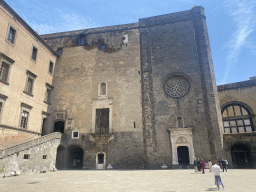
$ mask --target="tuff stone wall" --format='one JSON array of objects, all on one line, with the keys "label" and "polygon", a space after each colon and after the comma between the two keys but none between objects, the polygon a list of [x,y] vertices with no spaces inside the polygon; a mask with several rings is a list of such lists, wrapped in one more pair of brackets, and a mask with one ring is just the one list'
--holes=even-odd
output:
[{"label": "tuff stone wall", "polygon": [[95,169],[96,165],[96,152],[104,152],[106,155],[106,166],[110,164],[112,165],[114,169],[137,169],[144,165],[143,146],[143,136],[142,131],[137,131],[135,132],[119,132],[115,133],[106,145],[99,145],[98,142],[94,142],[88,138],[85,149],[86,150],[84,160],[85,161],[84,166],[85,169]]},{"label": "tuff stone wall", "polygon": [[[148,166],[153,167],[158,167],[164,163],[170,165],[171,159],[171,148],[167,129],[173,127],[177,127],[177,117],[181,116],[184,120],[184,127],[194,127],[193,133],[195,153],[196,157],[207,159],[215,157],[215,153],[221,153],[222,149],[221,128],[222,128],[218,105],[217,94],[210,52],[209,43],[204,13],[202,7],[196,7],[189,11],[148,18],[140,20],[141,46],[141,59],[143,100],[144,130],[145,155],[147,158]],[[181,75],[187,78],[190,83],[190,89],[187,95],[178,99],[171,98],[166,95],[163,88],[164,81],[174,75]]]},{"label": "tuff stone wall", "polygon": [[[136,29],[124,32],[128,34],[128,42],[125,44],[121,44],[121,49],[117,51],[110,53],[98,48],[97,45],[88,50],[86,46],[64,47],[63,49],[63,53],[59,58],[54,77],[54,84],[53,101],[52,105],[54,111],[62,111],[66,110],[68,114],[68,118],[74,119],[74,124],[72,128],[77,129],[82,133],[90,133],[92,129],[93,103],[95,100],[104,102],[110,99],[112,100],[113,112],[112,120],[113,124],[113,131],[130,131],[142,129],[141,118],[140,64],[139,40],[139,33]],[[98,84],[101,82],[107,82],[107,97],[98,97]],[[136,126],[134,129],[134,123],[135,122]],[[104,36],[104,32],[100,35]]]},{"label": "tuff stone wall", "polygon": [[107,133],[105,134],[90,133],[80,137],[79,139],[73,139],[69,138],[65,133],[63,136],[60,145],[61,149],[59,152],[57,162],[57,168],[64,169],[72,169],[72,158],[71,153],[72,147],[80,147],[83,151],[83,169],[96,169],[96,159],[97,153],[102,153],[106,154],[105,169],[110,163],[114,169],[135,169],[142,168],[145,163],[143,153],[144,152],[143,145],[143,135],[142,131],[133,131],[131,132],[116,132],[112,134]]},{"label": "tuff stone wall", "polygon": [[[66,111],[65,125],[65,134],[67,138],[63,143],[67,152],[65,152],[68,160],[68,150],[69,146],[80,146],[84,151],[84,168],[95,169],[96,161],[96,153],[102,151],[106,152],[106,162],[116,167],[124,168],[128,160],[130,165],[139,167],[142,163],[143,152],[142,149],[142,124],[141,91],[140,46],[139,48],[139,30],[136,28],[137,24],[126,25],[81,31],[73,34],[63,33],[56,35],[49,35],[42,36],[55,49],[62,46],[63,50],[63,54],[59,57],[54,76],[54,84],[53,101],[52,105],[55,112],[62,111]],[[105,145],[102,149],[91,143],[86,145],[86,138],[81,135],[95,133],[96,109],[109,108],[109,117],[110,133],[114,135],[114,140]],[[100,82],[107,82],[107,92],[106,96],[100,96],[98,92]],[[78,130],[81,136],[80,140],[71,139],[72,130]],[[86,44],[80,47],[77,43],[81,36],[85,36],[86,40]],[[67,120],[72,118],[72,123],[68,125]],[[67,159],[67,162],[63,162],[67,168],[69,163]],[[52,133],[53,127],[47,131]],[[52,126],[56,120],[52,119]],[[104,133],[101,136],[104,141]]]}]

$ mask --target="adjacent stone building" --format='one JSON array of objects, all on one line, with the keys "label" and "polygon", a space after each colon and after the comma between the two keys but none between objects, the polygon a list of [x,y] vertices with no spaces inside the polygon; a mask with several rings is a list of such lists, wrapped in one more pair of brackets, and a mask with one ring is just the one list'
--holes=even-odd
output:
[{"label": "adjacent stone building", "polygon": [[[0,167],[4,164],[7,170],[16,169],[32,170],[37,168],[37,166],[24,166],[20,160],[16,162],[9,159],[29,158],[33,159],[36,154],[37,158],[43,160],[42,164],[45,164],[45,161],[55,161],[56,157],[56,149],[58,145],[54,147],[42,150],[42,154],[38,152],[32,155],[28,152],[23,154],[24,150],[35,145],[28,140],[39,139],[44,131],[44,128],[49,126],[47,120],[51,114],[51,93],[53,89],[52,82],[54,69],[58,55],[38,34],[3,1],[0,1],[0,90]],[[43,143],[41,139],[36,147],[43,148],[44,142],[49,142],[44,139]],[[50,150],[53,150],[52,158],[50,158]],[[20,151],[18,146],[23,147]],[[29,144],[24,146],[24,142]],[[53,165],[48,164],[48,167]],[[14,163],[11,165],[8,163]]]},{"label": "adjacent stone building", "polygon": [[237,167],[256,167],[256,142],[255,125],[256,121],[255,117],[256,105],[256,99],[255,95],[256,91],[256,81],[255,77],[249,80],[225,85],[218,86],[218,91],[223,121],[224,129],[223,140],[224,138],[224,154],[228,159],[232,166]]},{"label": "adjacent stone building", "polygon": [[[217,91],[204,9],[196,6],[187,11],[141,19],[137,23],[57,33],[38,36],[4,1],[1,1],[1,30],[1,43],[5,45],[0,48],[1,56],[1,88],[0,92],[1,110],[1,154],[2,164],[11,160],[18,163],[23,170],[40,169],[50,169],[56,162],[57,169],[106,169],[109,164],[116,169],[159,168],[164,164],[171,168],[178,168],[182,166],[192,166],[195,157],[206,159],[227,158],[232,167],[255,167],[254,110],[253,97],[255,80],[229,85],[219,86]],[[25,155],[32,156],[36,153],[49,157],[47,162],[37,157],[25,160]],[[4,75],[5,66],[9,66],[7,80]],[[32,140],[9,147],[8,146],[28,139]],[[12,132],[16,137],[7,135],[6,132]],[[249,104],[247,98],[252,98]],[[9,170],[15,166],[11,164]],[[19,42],[23,42],[21,48]]]},{"label": "adjacent stone building", "polygon": [[[51,34],[41,36],[54,50],[60,53],[54,76],[53,105],[53,110],[56,114],[51,127],[49,127],[48,132],[59,131],[63,132],[65,136],[58,150],[57,164],[59,168],[70,168],[78,166],[91,169],[96,168],[104,168],[109,164],[116,168],[139,168],[143,166],[150,168],[158,168],[164,164],[170,167],[177,167],[181,165],[191,165],[195,156],[207,159],[215,158],[217,154],[222,157],[222,134],[223,130],[217,94],[204,12],[202,7],[194,7],[192,10],[148,18],[140,19],[139,23],[108,27]],[[72,158],[73,151],[82,154],[80,159]]]}]

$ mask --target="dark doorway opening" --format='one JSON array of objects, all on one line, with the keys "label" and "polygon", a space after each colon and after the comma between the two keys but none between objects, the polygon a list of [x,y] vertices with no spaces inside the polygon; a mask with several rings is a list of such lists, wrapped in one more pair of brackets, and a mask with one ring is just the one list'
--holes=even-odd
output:
[{"label": "dark doorway opening", "polygon": [[96,125],[95,132],[98,133],[109,133],[109,108],[105,108],[103,109],[96,109]]},{"label": "dark doorway opening", "polygon": [[104,164],[104,154],[98,154],[98,164]]},{"label": "dark doorway opening", "polygon": [[64,133],[64,122],[60,121],[58,121],[54,123],[54,132],[59,132]]},{"label": "dark doorway opening", "polygon": [[65,149],[64,147],[60,145],[57,149],[56,164],[56,168],[59,170],[63,170],[65,168],[64,165],[65,161],[64,163],[65,155]]},{"label": "dark doorway opening", "polygon": [[185,165],[189,165],[189,151],[187,146],[180,146],[177,148],[178,156],[178,162],[180,166]]},{"label": "dark doorway opening", "polygon": [[82,169],[83,167],[83,149],[77,146],[73,146],[69,147],[69,168],[72,169]]},{"label": "dark doorway opening", "polygon": [[233,165],[236,168],[248,168],[252,167],[252,161],[251,154],[250,150],[248,146],[244,144],[236,144],[231,147],[231,153]]},{"label": "dark doorway opening", "polygon": [[46,120],[48,119],[44,118],[43,117],[42,129],[41,136],[42,136],[46,135],[46,131],[45,128]]}]

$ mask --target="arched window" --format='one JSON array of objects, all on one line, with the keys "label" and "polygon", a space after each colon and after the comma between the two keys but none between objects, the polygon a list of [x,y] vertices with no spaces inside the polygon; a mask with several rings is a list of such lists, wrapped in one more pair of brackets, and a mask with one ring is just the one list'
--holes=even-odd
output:
[{"label": "arched window", "polygon": [[223,123],[225,133],[236,133],[251,132],[254,130],[251,117],[250,111],[240,104],[229,104],[222,109],[222,113]]},{"label": "arched window", "polygon": [[98,92],[98,96],[107,96],[107,84],[105,82],[101,82],[99,85]]},{"label": "arched window", "polygon": [[179,128],[183,128],[183,121],[182,117],[178,117],[177,120],[178,129]]}]

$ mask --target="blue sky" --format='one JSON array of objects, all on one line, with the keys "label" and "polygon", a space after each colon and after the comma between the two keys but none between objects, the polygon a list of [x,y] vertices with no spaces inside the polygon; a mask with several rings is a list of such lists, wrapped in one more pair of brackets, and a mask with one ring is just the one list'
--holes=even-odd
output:
[{"label": "blue sky", "polygon": [[195,5],[204,7],[207,20],[208,31],[210,40],[213,61],[217,85],[247,80],[251,77],[256,76],[256,0],[124,0],[126,1],[118,0],[5,0],[35,31],[44,34],[90,28],[108,26],[121,24],[134,23],[138,22],[140,18],[148,17],[177,12],[191,9]]}]

